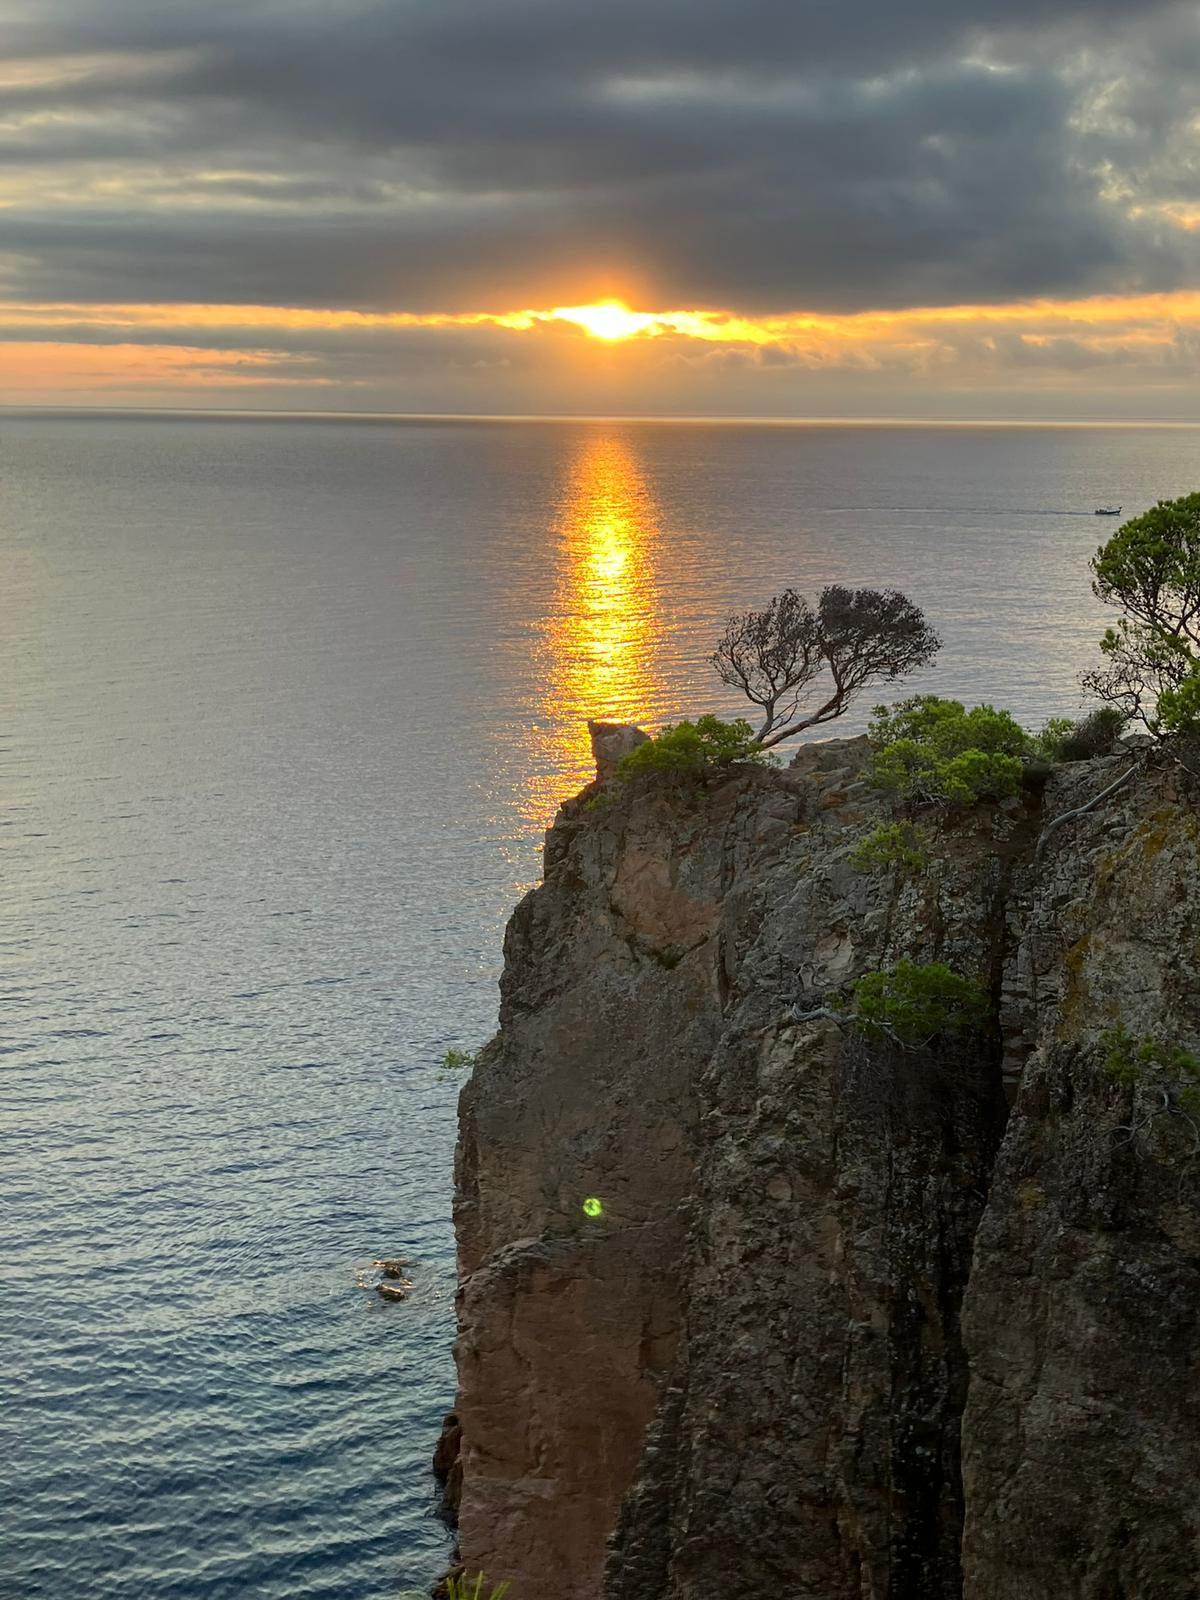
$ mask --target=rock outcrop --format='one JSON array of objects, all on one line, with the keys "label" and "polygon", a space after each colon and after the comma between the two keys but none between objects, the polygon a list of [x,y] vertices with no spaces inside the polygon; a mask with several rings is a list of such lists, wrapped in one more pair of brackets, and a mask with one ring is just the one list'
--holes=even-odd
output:
[{"label": "rock outcrop", "polygon": [[594,758],[597,766],[597,781],[604,782],[614,776],[622,758],[649,740],[648,735],[642,730],[633,725],[601,721],[589,720],[587,724]]},{"label": "rock outcrop", "polygon": [[[460,1261],[457,1418],[462,1430],[459,1535],[466,1568],[512,1582],[512,1600],[949,1600],[1123,1600],[1195,1597],[1200,1558],[1200,1389],[1193,1352],[1200,1301],[1200,1126],[1177,1068],[1156,1060],[1115,1076],[1103,1067],[1105,1028],[1193,1051],[1200,1042],[1200,830],[1194,803],[1168,769],[1150,770],[1090,813],[1052,826],[1123,771],[1120,756],[1056,769],[1043,795],[942,820],[921,873],[855,871],[846,855],[878,818],[861,739],[805,747],[792,767],[596,788],[564,806],[546,841],[545,882],[519,905],[507,933],[499,1035],[483,1052],[461,1099],[456,1208]],[[908,1052],[806,1014],[854,977],[900,960],[941,961],[985,980],[995,1024],[956,1050]]]}]

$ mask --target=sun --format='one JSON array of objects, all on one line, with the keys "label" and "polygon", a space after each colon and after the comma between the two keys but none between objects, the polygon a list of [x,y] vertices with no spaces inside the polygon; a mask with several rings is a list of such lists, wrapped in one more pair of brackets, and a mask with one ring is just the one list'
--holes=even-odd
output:
[{"label": "sun", "polygon": [[629,338],[653,326],[656,320],[651,314],[633,312],[619,300],[609,300],[598,304],[555,308],[550,314],[553,318],[576,323],[590,335],[603,340],[614,341]]}]

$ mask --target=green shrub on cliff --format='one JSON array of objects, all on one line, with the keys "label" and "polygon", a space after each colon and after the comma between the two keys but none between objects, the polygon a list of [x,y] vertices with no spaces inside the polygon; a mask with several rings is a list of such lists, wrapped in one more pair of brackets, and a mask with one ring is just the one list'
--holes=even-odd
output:
[{"label": "green shrub on cliff", "polygon": [[890,971],[868,973],[852,985],[855,1002],[854,1025],[863,1033],[872,1038],[890,1037],[911,1049],[929,1044],[935,1037],[979,1031],[987,1025],[991,1011],[988,994],[976,980],[957,973],[942,963],[917,964],[903,959]]},{"label": "green shrub on cliff", "polygon": [[1129,1085],[1164,1072],[1182,1080],[1200,1080],[1200,1057],[1178,1046],[1167,1044],[1150,1036],[1137,1038],[1122,1024],[1116,1024],[1100,1037],[1105,1052],[1103,1067],[1106,1074],[1121,1083]]},{"label": "green shrub on cliff", "polygon": [[1052,763],[1064,759],[1062,752],[1065,741],[1070,737],[1075,727],[1073,720],[1065,717],[1049,719],[1038,733],[1030,736],[1028,749],[1035,757]]},{"label": "green shrub on cliff", "polygon": [[1153,1109],[1130,1132],[1142,1132],[1160,1116],[1181,1118],[1188,1124],[1193,1144],[1192,1154],[1200,1153],[1200,1056],[1175,1044],[1170,1044],[1151,1036],[1137,1037],[1121,1022],[1101,1034],[1102,1069],[1109,1078],[1126,1087],[1145,1087]]},{"label": "green shrub on cliff", "polygon": [[1009,713],[983,704],[968,711],[961,702],[922,694],[889,707],[876,706],[868,731],[876,752],[868,776],[879,787],[910,803],[968,806],[982,799],[1000,799],[1019,792],[1024,769],[1023,758],[1030,750],[1030,738]]},{"label": "green shrub on cliff", "polygon": [[928,836],[923,829],[910,822],[888,822],[880,824],[864,836],[847,856],[847,863],[856,870],[865,872],[893,867],[904,875],[922,871],[928,863]]},{"label": "green shrub on cliff", "polygon": [[1117,707],[1101,706],[1077,720],[1062,718],[1051,719],[1030,742],[1033,755],[1052,762],[1070,762],[1087,760],[1111,753],[1114,744],[1126,725],[1126,717]]},{"label": "green shrub on cliff", "polygon": [[762,746],[756,742],[750,724],[743,718],[727,723],[708,713],[695,720],[665,726],[656,737],[641,744],[621,758],[617,770],[618,780],[624,782],[646,773],[698,774],[711,767],[722,767],[737,762],[766,763],[769,759]]}]

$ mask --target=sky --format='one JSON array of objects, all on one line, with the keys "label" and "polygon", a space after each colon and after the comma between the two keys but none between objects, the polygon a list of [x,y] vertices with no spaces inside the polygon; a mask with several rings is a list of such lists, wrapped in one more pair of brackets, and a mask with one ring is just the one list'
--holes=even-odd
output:
[{"label": "sky", "polygon": [[1200,420],[1200,4],[1156,0],[448,0],[0,0],[0,403],[422,412]]}]

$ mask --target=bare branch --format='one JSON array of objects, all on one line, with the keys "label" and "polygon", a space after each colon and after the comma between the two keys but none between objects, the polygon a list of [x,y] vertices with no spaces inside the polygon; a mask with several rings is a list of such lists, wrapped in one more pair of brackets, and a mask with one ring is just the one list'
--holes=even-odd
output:
[{"label": "bare branch", "polygon": [[[805,598],[789,588],[762,609],[731,616],[711,662],[724,683],[737,688],[764,713],[755,739],[768,748],[809,727],[840,717],[867,684],[893,681],[931,660],[941,642],[913,603],[897,591],[855,590],[831,585],[821,593],[815,612]],[[798,715],[808,692],[820,677],[827,681],[824,698],[804,714]]]},{"label": "bare branch", "polygon": [[804,597],[789,589],[771,600],[766,609],[731,616],[714,655],[710,659],[722,681],[741,690],[750,701],[762,709],[765,717],[757,736],[761,742],[780,720],[793,715],[807,685],[821,672],[823,664],[818,619]]},{"label": "bare branch", "polygon": [[1134,775],[1142,763],[1136,759],[1132,765],[1115,780],[1085,803],[1052,819],[1043,831],[1035,852],[1035,861],[1042,859],[1050,836],[1065,824],[1089,812],[1107,798],[1120,790]]},{"label": "bare branch", "polygon": [[802,1011],[796,1004],[788,1009],[788,1019],[797,1023],[805,1023],[810,1021],[823,1020],[831,1021],[843,1027],[851,1025],[852,1019],[849,1015],[837,1012],[825,1005]]},{"label": "bare branch", "polygon": [[[843,1028],[854,1026],[854,1016],[838,1012],[826,1006],[821,1006],[806,1010],[800,1010],[798,1005],[794,1004],[787,1011],[788,1020],[799,1023],[821,1020],[831,1021]],[[916,1043],[904,1040],[887,1023],[871,1022],[873,1032],[884,1035],[900,1049],[912,1053],[928,1047],[935,1035]]]}]

